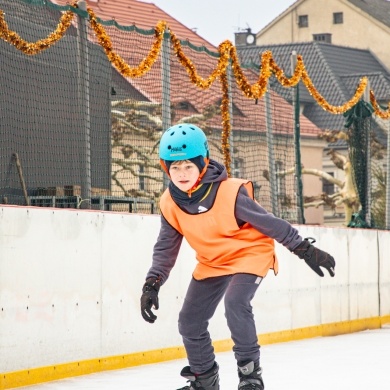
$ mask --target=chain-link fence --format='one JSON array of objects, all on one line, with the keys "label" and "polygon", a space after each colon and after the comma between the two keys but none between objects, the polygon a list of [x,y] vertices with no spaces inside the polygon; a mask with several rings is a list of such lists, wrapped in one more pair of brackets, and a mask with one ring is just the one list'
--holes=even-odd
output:
[{"label": "chain-link fence", "polygon": [[[51,47],[33,56],[29,56],[4,41],[0,41],[1,49],[0,74],[2,89],[0,139],[0,190],[3,203],[40,205],[55,205],[59,207],[78,207],[90,182],[97,195],[110,193],[111,183],[110,96],[111,66],[101,47],[83,39],[83,31],[74,24],[69,27],[64,37]],[[55,31],[62,14],[55,6],[34,5],[21,1],[1,1],[0,8],[4,12],[9,29],[15,31],[26,40],[35,42]]]},{"label": "chain-link fence", "polygon": [[[321,170],[322,153],[327,144],[318,147],[320,129],[303,116],[294,117],[294,108],[271,88],[258,99],[248,99],[237,81],[237,69],[229,65],[227,71],[227,94],[222,75],[206,88],[199,85],[194,73],[207,80],[218,66],[222,54],[180,40],[180,55],[169,30],[160,35],[154,30],[143,30],[134,26],[124,27],[114,22],[95,19],[85,10],[68,6],[62,7],[43,0],[16,0],[11,2],[0,0],[0,8],[3,12],[0,71],[2,90],[2,103],[0,107],[0,203],[142,212],[158,212],[158,199],[167,185],[158,160],[158,144],[163,130],[179,122],[193,123],[204,129],[209,138],[212,158],[227,163],[231,176],[253,180],[256,200],[276,215],[294,222],[300,221],[297,194],[296,143],[304,139],[302,148],[315,155],[316,169]],[[247,66],[242,68],[242,77],[254,85],[262,68]],[[32,48],[21,41],[36,42],[46,37],[50,38],[39,46],[35,55],[29,55]],[[68,28],[64,21],[68,12],[74,15]],[[322,194],[322,182],[314,190]],[[297,119],[300,134],[297,141]],[[227,134],[227,118],[231,131]]]},{"label": "chain-link fence", "polygon": [[[164,179],[159,164],[157,152],[160,133],[170,125],[183,121],[195,123],[204,129],[209,136],[212,158],[223,162],[221,142],[222,127],[221,110],[222,91],[219,82],[204,91],[192,83],[185,69],[178,61],[166,35],[161,55],[142,77],[125,77],[111,64],[92,31],[82,10],[76,10],[76,16],[64,35],[56,44],[33,56],[27,55],[4,41],[0,41],[2,56],[0,76],[4,92],[1,106],[0,189],[3,203],[66,207],[87,207],[120,210],[157,211],[156,203],[164,188]],[[257,199],[267,207],[272,207],[270,196],[270,175],[293,164],[292,113],[291,107],[274,93],[256,102],[246,99],[231,78],[229,83],[232,130],[230,137],[232,175],[246,177],[254,181]],[[16,32],[27,41],[35,42],[55,31],[62,16],[69,7],[59,7],[48,2],[0,1],[9,30]],[[107,22],[104,27],[116,52],[132,67],[136,67],[153,47],[155,36],[154,30],[148,31]],[[215,67],[220,55],[182,41],[182,51],[195,65],[198,73],[206,79]],[[279,202],[274,207],[275,211],[290,213],[293,205],[293,176],[278,184]],[[245,71],[249,78],[255,80],[258,69]],[[271,143],[275,146],[272,156],[267,145]],[[270,161],[275,161],[271,168]]]}]

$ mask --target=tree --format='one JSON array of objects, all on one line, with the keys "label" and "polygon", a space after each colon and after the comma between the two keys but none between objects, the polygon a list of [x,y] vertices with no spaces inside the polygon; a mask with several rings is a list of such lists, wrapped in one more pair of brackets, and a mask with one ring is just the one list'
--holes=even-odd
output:
[{"label": "tree", "polygon": [[[355,184],[353,168],[348,156],[334,150],[330,149],[327,153],[336,167],[344,171],[344,180],[337,179],[323,171],[316,169],[302,167],[302,174],[314,175],[319,177],[323,180],[335,185],[338,189],[334,194],[330,195],[324,193],[309,197],[304,197],[304,207],[318,207],[322,205],[330,206],[333,209],[340,205],[344,206],[345,214],[344,222],[346,226],[351,220],[353,214],[359,211],[360,203]],[[378,223],[382,220],[383,204],[385,197],[385,191],[383,191],[385,185],[383,172],[380,167],[375,167],[374,175],[378,184],[377,190],[373,192],[373,196],[375,204],[372,210],[374,218],[378,227]],[[318,137],[325,140],[329,143],[334,143],[340,140],[349,141],[349,134],[344,131],[337,130],[323,131]],[[383,158],[383,153],[384,147],[373,137],[371,141],[371,154],[373,159],[379,160]],[[287,170],[278,172],[276,174],[280,177],[295,173],[295,168],[291,168]],[[265,178],[269,175],[264,174]]]},{"label": "tree", "polygon": [[[360,204],[353,183],[351,164],[347,157],[331,149],[328,153],[331,157],[331,159],[336,166],[344,171],[345,176],[345,180],[340,180],[319,169],[308,168],[302,167],[301,172],[302,174],[313,175],[319,177],[324,180],[335,185],[339,189],[334,194],[329,195],[324,192],[315,196],[308,197],[304,196],[304,207],[318,207],[322,205],[327,205],[334,209],[338,206],[343,205],[345,210],[345,223],[347,224],[350,220],[353,213],[358,211]],[[281,177],[295,173],[295,168],[291,168],[291,169],[279,172],[276,174]]]},{"label": "tree", "polygon": [[[161,104],[133,100],[128,99],[121,101],[116,101],[112,103],[112,173],[111,177],[116,186],[122,190],[124,196],[146,197],[152,199],[158,197],[163,179],[161,174],[156,174],[160,170],[158,159],[153,155],[161,135],[162,128],[161,113]],[[145,180],[147,178],[158,185],[149,187],[153,190],[148,191],[140,188],[133,183],[130,177]]]},{"label": "tree", "polygon": [[[157,150],[162,131],[162,108],[161,103],[154,103],[127,99],[112,102],[112,180],[116,187],[120,189],[122,196],[145,197],[151,199],[158,199],[161,195],[163,188],[163,176],[158,157]],[[171,123],[193,123],[202,128],[206,134],[212,131],[208,121],[220,112],[219,106],[211,105],[205,107],[202,113],[198,114],[191,113],[178,119],[178,110],[171,106]],[[214,147],[221,151],[221,146],[210,140]],[[140,186],[140,182],[148,181],[148,186]],[[186,112],[181,110],[182,115]]]}]

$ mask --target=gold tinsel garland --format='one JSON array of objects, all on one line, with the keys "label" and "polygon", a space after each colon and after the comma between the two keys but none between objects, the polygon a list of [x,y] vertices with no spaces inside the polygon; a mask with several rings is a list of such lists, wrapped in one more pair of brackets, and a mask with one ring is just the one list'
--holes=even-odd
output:
[{"label": "gold tinsel garland", "polygon": [[[183,52],[180,41],[170,29],[164,21],[158,22],[155,28],[155,40],[149,53],[136,68],[132,68],[124,61],[122,57],[114,52],[110,38],[101,24],[97,22],[97,19],[92,9],[88,8],[90,23],[97,37],[99,43],[103,48],[109,60],[124,77],[140,77],[149,71],[155,62],[161,50],[164,31],[169,28],[173,47],[179,61],[185,68],[192,83],[203,89],[208,89],[218,76],[221,82],[223,95],[221,106],[222,124],[223,128],[222,137],[222,146],[226,166],[230,176],[230,153],[229,138],[231,129],[229,109],[228,83],[226,70],[231,58],[232,64],[232,69],[237,85],[247,98],[260,99],[267,90],[268,81],[273,73],[281,85],[285,87],[295,87],[301,79],[311,95],[324,110],[334,114],[342,114],[354,106],[362,96],[367,86],[368,81],[367,77],[362,77],[353,97],[347,102],[340,106],[334,106],[328,103],[314,86],[305,68],[302,56],[298,55],[294,73],[290,78],[286,77],[283,71],[275,62],[270,51],[262,52],[260,73],[257,81],[252,86],[248,81],[240,65],[235,46],[228,40],[221,43],[218,48],[220,56],[216,67],[207,78],[203,78],[198,74],[195,66],[189,58]],[[0,9],[0,38],[10,43],[27,55],[36,54],[50,47],[62,38],[69,27],[73,18],[73,11],[68,11],[63,14],[55,31],[46,38],[33,43],[25,41],[15,32],[10,30],[4,18],[4,12]],[[383,112],[376,101],[373,91],[370,91],[370,99],[374,109],[374,113],[383,119],[390,119],[390,102],[387,111]],[[72,6],[78,7],[75,1]]]},{"label": "gold tinsel garland", "polygon": [[272,74],[272,70],[270,66],[270,59],[272,58],[272,54],[270,51],[266,51],[266,52],[262,54],[261,61],[261,72],[258,81],[252,87],[252,91],[255,99],[261,98],[266,93],[267,89],[268,81]]},{"label": "gold tinsel garland", "polygon": [[229,142],[231,130],[230,116],[229,109],[229,96],[228,79],[226,69],[220,76],[221,83],[223,95],[222,98],[221,105],[222,127],[223,129],[221,137],[221,141],[224,159],[224,163],[226,167],[229,178],[231,175],[231,163],[230,144]]},{"label": "gold tinsel garland", "polygon": [[15,31],[11,31],[8,26],[4,18],[4,12],[0,9],[0,38],[13,45],[19,50],[28,55],[34,55],[39,53],[42,51],[47,49],[60,40],[64,35],[67,30],[70,26],[74,15],[72,11],[67,11],[62,15],[55,31],[50,34],[47,38],[39,40],[34,43],[26,41],[19,36]]},{"label": "gold tinsel garland", "polygon": [[166,22],[161,21],[156,25],[155,32],[155,40],[149,53],[146,58],[143,59],[137,68],[132,68],[124,61],[122,57],[113,51],[112,43],[110,38],[101,24],[97,22],[96,16],[92,9],[88,8],[88,12],[90,16],[90,23],[95,33],[99,43],[103,48],[110,62],[117,68],[120,73],[126,77],[131,77],[133,78],[142,76],[148,72],[156,61],[161,49],[163,39],[163,35],[166,27]]},{"label": "gold tinsel garland", "polygon": [[231,47],[231,43],[228,41],[221,43],[218,48],[220,55],[216,68],[212,72],[209,77],[203,78],[198,75],[195,67],[192,62],[184,53],[181,46],[180,40],[171,31],[171,41],[173,45],[174,51],[180,62],[185,68],[189,76],[192,83],[203,89],[208,89],[219,76],[221,82],[222,90],[221,112],[222,120],[222,128],[221,141],[225,165],[229,177],[231,174],[231,159],[229,141],[231,127],[229,109],[229,93],[227,73],[227,68],[229,61],[229,55]]},{"label": "gold tinsel garland", "polygon": [[203,78],[197,73],[195,65],[192,62],[184,53],[182,49],[180,41],[171,30],[171,40],[173,47],[175,53],[178,58],[180,63],[184,66],[189,76],[192,83],[199,87],[203,89],[209,88],[216,79],[218,77],[225,72],[229,61],[229,48],[223,43],[219,45],[219,50],[220,56],[216,68],[212,72],[209,77]]},{"label": "gold tinsel garland", "polygon": [[[297,63],[294,74],[291,78],[287,78],[272,57],[272,53],[268,50],[262,54],[261,69],[258,81],[252,85],[248,82],[241,68],[234,45],[229,41],[222,42],[218,48],[220,55],[217,66],[210,76],[205,79],[198,75],[195,66],[189,58],[184,55],[180,42],[171,30],[171,39],[176,54],[180,62],[186,69],[193,83],[203,89],[208,89],[218,76],[223,75],[231,57],[232,61],[232,69],[238,86],[248,98],[257,99],[263,96],[267,89],[268,80],[272,73],[284,87],[296,86],[301,79],[309,92],[323,109],[334,114],[344,113],[357,103],[363,94],[368,82],[367,77],[362,78],[352,99],[341,106],[334,106],[328,103],[325,99],[316,89],[307,73],[301,56],[297,55]],[[148,72],[155,62],[160,52],[164,31],[168,27],[166,22],[162,21],[158,22],[155,29],[155,40],[150,51],[137,68],[132,68],[117,54],[113,50],[111,41],[102,25],[98,23],[95,15],[92,9],[88,8],[91,26],[94,30],[99,42],[104,49],[111,63],[126,77],[139,77]],[[50,47],[63,37],[73,18],[73,11],[68,11],[63,14],[55,31],[46,38],[33,43],[25,41],[15,32],[10,30],[4,18],[4,12],[0,9],[0,38],[8,42],[23,52],[28,55],[36,54]],[[384,119],[390,118],[390,107],[385,113],[381,110],[375,99],[374,92],[370,91],[371,101],[373,105],[375,114]]]},{"label": "gold tinsel garland", "polygon": [[374,109],[374,113],[379,117],[382,119],[390,119],[390,103],[388,103],[388,108],[385,112],[381,110],[378,103],[377,102],[373,91],[370,91],[370,101]]},{"label": "gold tinsel garland", "polygon": [[362,97],[367,86],[368,81],[367,77],[363,77],[360,82],[353,97],[347,102],[341,106],[334,106],[328,103],[325,99],[317,90],[314,86],[309,76],[306,71],[303,61],[299,62],[299,67],[301,67],[301,77],[302,81],[308,90],[310,94],[324,110],[334,114],[340,114],[344,113],[357,104],[361,97]]},{"label": "gold tinsel garland", "polygon": [[247,80],[240,65],[236,50],[236,48],[230,43],[231,47],[230,50],[230,54],[232,61],[232,69],[238,86],[247,98],[258,99],[262,97],[266,93],[268,80],[272,73],[269,65],[270,61],[270,58],[272,55],[270,51],[267,51],[262,54],[260,74],[258,80],[252,86]]},{"label": "gold tinsel garland", "polygon": [[287,78],[284,73],[284,72],[276,63],[272,57],[270,59],[270,66],[275,76],[282,86],[287,87],[292,87],[296,86],[299,82],[302,76],[303,62],[301,56],[297,56],[297,63],[295,68],[294,73],[291,78]]}]

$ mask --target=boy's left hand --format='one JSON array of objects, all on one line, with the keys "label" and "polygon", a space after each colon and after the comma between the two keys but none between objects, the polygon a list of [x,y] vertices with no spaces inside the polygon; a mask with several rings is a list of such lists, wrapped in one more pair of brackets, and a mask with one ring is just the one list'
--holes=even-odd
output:
[{"label": "boy's left hand", "polygon": [[[324,274],[320,267],[327,269],[331,277],[335,277],[335,260],[331,255],[324,251],[312,245],[315,241],[314,239],[309,237],[304,239],[292,252],[300,258],[305,260],[309,267],[320,276],[323,278]],[[309,241],[311,238],[312,242]]]}]

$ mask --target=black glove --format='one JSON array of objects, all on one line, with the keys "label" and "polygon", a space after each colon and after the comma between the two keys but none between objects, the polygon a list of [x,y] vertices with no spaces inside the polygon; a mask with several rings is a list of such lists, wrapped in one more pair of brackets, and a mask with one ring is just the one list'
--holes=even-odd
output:
[{"label": "black glove", "polygon": [[150,323],[154,323],[157,318],[158,317],[152,313],[151,309],[153,305],[155,310],[159,310],[159,305],[158,294],[160,287],[160,280],[155,278],[148,278],[145,283],[142,290],[143,293],[141,297],[141,313],[144,320]]},{"label": "black glove", "polygon": [[[312,245],[316,240],[310,237],[304,239],[299,245],[299,246],[291,251],[295,254],[300,258],[305,260],[305,261],[312,270],[316,272],[319,276],[323,277],[325,275],[319,267],[323,267],[327,269],[331,277],[335,277],[335,260],[331,255],[326,252],[319,249]],[[311,242],[308,240],[312,240]]]}]

